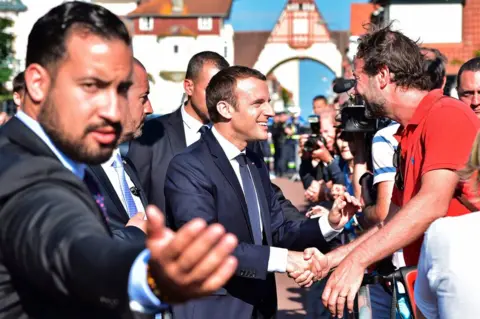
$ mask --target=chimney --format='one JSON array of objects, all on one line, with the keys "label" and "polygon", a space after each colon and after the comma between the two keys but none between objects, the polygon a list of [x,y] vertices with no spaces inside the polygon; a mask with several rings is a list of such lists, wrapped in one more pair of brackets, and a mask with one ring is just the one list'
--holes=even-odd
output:
[{"label": "chimney", "polygon": [[182,0],[172,0],[172,12],[177,13],[182,13],[183,11],[184,5],[184,1]]}]

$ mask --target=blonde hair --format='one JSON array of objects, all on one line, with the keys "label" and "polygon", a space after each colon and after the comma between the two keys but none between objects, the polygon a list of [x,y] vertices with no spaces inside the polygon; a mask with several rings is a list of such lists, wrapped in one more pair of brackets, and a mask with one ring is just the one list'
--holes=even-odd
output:
[{"label": "blonde hair", "polygon": [[478,132],[473,144],[469,160],[465,168],[459,171],[458,174],[463,182],[471,182],[472,190],[473,192],[477,193],[478,188],[480,184],[480,132]]}]

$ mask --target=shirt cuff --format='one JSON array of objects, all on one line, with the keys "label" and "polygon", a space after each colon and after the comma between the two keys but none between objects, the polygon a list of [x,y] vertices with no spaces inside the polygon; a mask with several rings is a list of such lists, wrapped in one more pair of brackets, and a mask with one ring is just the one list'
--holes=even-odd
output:
[{"label": "shirt cuff", "polygon": [[129,304],[132,311],[151,314],[160,312],[169,309],[169,305],[161,302],[150,289],[147,280],[147,267],[150,256],[150,250],[144,249],[135,260],[130,271],[128,285]]},{"label": "shirt cuff", "polygon": [[275,272],[284,273],[286,272],[288,251],[287,249],[274,247],[270,247],[270,253],[268,263],[267,271],[270,272]]},{"label": "shirt cuff", "polygon": [[320,216],[318,223],[323,236],[328,243],[330,241],[343,231],[343,228],[339,229],[341,230],[336,230],[332,228],[328,221],[328,216],[322,216],[321,218]]}]

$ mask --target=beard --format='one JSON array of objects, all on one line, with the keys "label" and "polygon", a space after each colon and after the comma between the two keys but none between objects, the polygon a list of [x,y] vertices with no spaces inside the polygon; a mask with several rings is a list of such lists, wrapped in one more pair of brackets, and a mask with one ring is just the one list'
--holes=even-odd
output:
[{"label": "beard", "polygon": [[384,100],[370,101],[364,98],[365,106],[365,114],[366,118],[371,119],[381,118],[386,116],[386,113],[384,108],[385,102]]},{"label": "beard", "polygon": [[[58,112],[58,108],[52,100],[49,94],[42,108],[38,117],[38,121],[55,146],[70,159],[76,162],[91,165],[98,165],[103,163],[110,158],[118,143],[122,128],[119,123],[103,123],[87,125],[81,138],[73,138],[67,134],[68,130],[63,129]],[[117,138],[113,143],[107,145],[103,144],[93,145],[89,145],[85,138],[89,133],[103,127],[114,127]]]}]

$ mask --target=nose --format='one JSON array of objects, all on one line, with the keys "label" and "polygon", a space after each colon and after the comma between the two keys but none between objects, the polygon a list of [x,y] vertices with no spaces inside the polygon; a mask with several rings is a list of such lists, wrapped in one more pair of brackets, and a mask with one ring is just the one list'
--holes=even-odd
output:
[{"label": "nose", "polygon": [[472,109],[476,108],[480,103],[480,96],[478,92],[476,90],[471,101],[471,105]]},{"label": "nose", "polygon": [[268,117],[273,117],[274,115],[274,113],[272,105],[271,105],[269,101],[268,103],[267,101],[266,106],[264,110],[264,115],[266,115]]},{"label": "nose", "polygon": [[101,117],[111,123],[118,123],[122,121],[122,116],[126,116],[127,108],[127,100],[119,96],[118,92],[116,90],[112,90],[106,94],[104,103],[102,107],[100,107],[100,117]]},{"label": "nose", "polygon": [[153,110],[150,100],[146,100],[148,101],[145,104],[144,109],[144,113],[145,115],[149,115],[153,113]]}]

